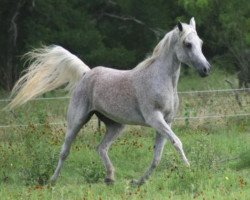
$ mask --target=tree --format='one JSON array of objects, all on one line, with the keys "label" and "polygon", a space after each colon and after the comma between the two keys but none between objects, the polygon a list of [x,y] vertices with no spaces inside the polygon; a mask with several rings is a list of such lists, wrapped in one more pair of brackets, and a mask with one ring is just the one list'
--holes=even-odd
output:
[{"label": "tree", "polygon": [[1,1],[0,6],[2,8],[1,11],[0,23],[3,31],[0,34],[0,38],[2,38],[0,42],[0,47],[1,45],[2,52],[0,56],[1,60],[1,66],[0,71],[1,75],[0,84],[3,87],[8,90],[10,90],[17,77],[18,73],[16,59],[15,55],[17,54],[17,41],[19,34],[19,23],[20,13],[22,12],[24,5],[25,7],[26,2],[25,0],[11,1],[4,0],[6,1]]},{"label": "tree", "polygon": [[2,78],[0,81],[0,87],[10,90],[18,76],[25,67],[19,57],[33,47],[44,45],[56,44],[64,47],[80,57],[87,64],[92,67],[100,65],[122,69],[129,69],[134,67],[150,53],[161,38],[176,25],[178,20],[188,22],[193,15],[196,19],[200,37],[204,39],[204,53],[217,64],[232,72],[239,71],[238,77],[241,85],[246,87],[249,82],[249,52],[250,38],[249,5],[248,0],[180,0],[176,1],[156,0],[80,0],[2,0],[0,3],[0,24],[3,31],[0,32],[0,46],[1,50],[0,59],[0,74]]},{"label": "tree", "polygon": [[[250,11],[250,5],[248,1],[244,0],[238,1],[231,1],[226,3],[224,7],[225,12],[220,14],[219,19],[222,25],[222,29],[221,34],[224,39],[224,45],[227,47],[228,51],[227,53],[231,59],[229,61],[234,64],[235,67],[238,72],[239,87],[250,87]],[[241,9],[234,9],[241,6]]]},{"label": "tree", "polygon": [[199,29],[202,30],[201,34],[209,41],[205,46],[207,52],[212,57],[215,62],[226,70],[238,71],[239,87],[249,87],[250,79],[250,16],[250,3],[246,0],[219,0],[221,1],[213,0],[179,0],[179,3],[183,5],[186,12],[190,15],[192,14],[198,16],[197,18]]}]

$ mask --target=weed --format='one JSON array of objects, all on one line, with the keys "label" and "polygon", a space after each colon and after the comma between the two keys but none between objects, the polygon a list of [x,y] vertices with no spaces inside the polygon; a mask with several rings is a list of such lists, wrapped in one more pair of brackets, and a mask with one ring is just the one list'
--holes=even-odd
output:
[{"label": "weed", "polygon": [[23,136],[23,149],[24,147],[23,163],[21,169],[21,177],[23,181],[24,181],[26,185],[30,185],[35,184],[44,185],[48,182],[49,178],[52,174],[58,157],[53,149],[49,143],[48,134],[51,130],[49,126],[45,127],[38,128],[30,125],[26,130]]}]

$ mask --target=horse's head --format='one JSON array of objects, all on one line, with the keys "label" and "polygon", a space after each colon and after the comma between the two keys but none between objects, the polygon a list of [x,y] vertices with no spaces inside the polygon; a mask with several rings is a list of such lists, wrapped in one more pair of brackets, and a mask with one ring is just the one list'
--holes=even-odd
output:
[{"label": "horse's head", "polygon": [[176,54],[179,61],[188,65],[190,65],[197,69],[201,77],[203,77],[208,76],[211,67],[209,63],[205,57],[202,52],[202,41],[197,34],[196,29],[195,21],[193,17],[190,21],[190,24],[181,23],[179,22],[177,26],[178,27],[177,32],[178,30],[178,41],[176,47]]}]

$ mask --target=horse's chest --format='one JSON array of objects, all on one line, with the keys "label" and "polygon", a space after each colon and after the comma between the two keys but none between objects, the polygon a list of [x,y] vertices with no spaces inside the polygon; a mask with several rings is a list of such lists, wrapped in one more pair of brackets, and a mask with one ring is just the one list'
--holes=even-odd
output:
[{"label": "horse's chest", "polygon": [[162,112],[167,114],[168,113],[175,113],[177,109],[178,105],[178,96],[172,93],[172,92],[167,91],[163,91],[155,94],[154,102],[155,104],[156,109],[158,109],[162,111]]}]

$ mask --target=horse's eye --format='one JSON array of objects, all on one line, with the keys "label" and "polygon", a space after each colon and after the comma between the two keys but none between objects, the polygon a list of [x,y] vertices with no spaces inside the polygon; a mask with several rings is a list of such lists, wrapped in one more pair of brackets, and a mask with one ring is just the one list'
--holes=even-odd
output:
[{"label": "horse's eye", "polygon": [[191,49],[192,48],[192,44],[188,42],[184,42],[185,47],[188,47],[186,48]]}]

